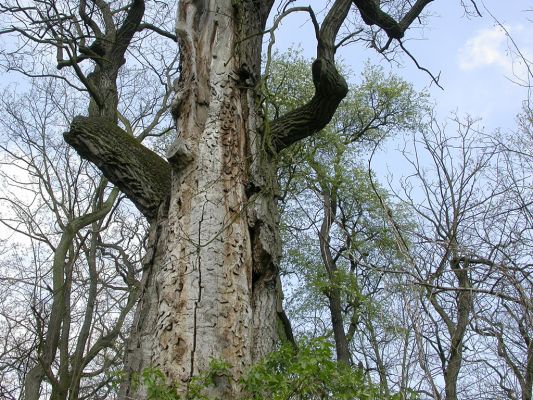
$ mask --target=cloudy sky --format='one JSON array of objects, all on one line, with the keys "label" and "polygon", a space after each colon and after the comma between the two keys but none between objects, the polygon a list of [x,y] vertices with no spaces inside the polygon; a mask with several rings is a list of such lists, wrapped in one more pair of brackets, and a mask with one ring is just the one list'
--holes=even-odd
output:
[{"label": "cloudy sky", "polygon": [[[481,117],[486,128],[491,130],[497,128],[510,129],[514,127],[515,117],[528,94],[526,89],[512,82],[527,76],[524,66],[516,56],[508,34],[518,46],[523,55],[533,61],[533,0],[494,0],[476,1],[484,18],[475,18],[466,16],[460,0],[436,0],[427,7],[429,14],[428,25],[421,29],[413,29],[406,34],[405,45],[422,66],[428,69],[435,75],[440,74],[440,82],[444,90],[432,85],[429,76],[418,69],[407,57],[403,57],[403,66],[399,69],[390,65],[369,49],[363,49],[361,45],[353,44],[341,51],[340,56],[357,71],[362,64],[361,60],[370,59],[399,74],[420,89],[428,86],[440,115],[455,111],[475,117]],[[290,16],[284,26],[285,31],[278,33],[276,42],[281,50],[295,43],[303,43],[305,54],[310,56],[314,54],[314,44],[311,39],[313,35],[310,25],[305,23],[305,17],[294,17]],[[491,13],[505,29],[500,28]]]}]

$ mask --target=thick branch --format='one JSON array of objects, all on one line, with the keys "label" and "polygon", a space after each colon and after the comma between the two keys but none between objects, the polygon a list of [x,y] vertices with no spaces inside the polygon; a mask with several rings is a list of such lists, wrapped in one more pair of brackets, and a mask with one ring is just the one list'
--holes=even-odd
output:
[{"label": "thick branch", "polygon": [[144,0],[133,0],[125,20],[119,29],[116,36],[116,41],[114,44],[113,55],[114,61],[120,65],[122,65],[124,55],[136,31],[137,31],[143,17],[145,9],[145,5]]},{"label": "thick branch", "polygon": [[315,87],[315,93],[312,99],[306,104],[294,110],[275,120],[271,124],[270,131],[273,149],[278,152],[292,144],[321,130],[330,122],[339,104],[346,95],[348,91],[347,83],[337,70],[332,62],[322,58],[318,58],[312,65],[313,80]]},{"label": "thick branch", "polygon": [[96,164],[103,174],[125,194],[150,221],[155,217],[159,206],[166,198],[170,192],[171,172],[170,165],[158,155],[144,146],[133,137],[129,135],[112,121],[107,118],[78,116],[74,118],[69,131],[64,134],[66,142],[73,146],[82,157]]},{"label": "thick branch", "polygon": [[317,50],[317,58],[325,58],[333,62],[336,47],[335,44],[336,37],[339,31],[351,8],[351,0],[337,0],[330,9],[324,20],[320,29]]},{"label": "thick branch", "polygon": [[142,23],[138,25],[137,30],[137,31],[141,31],[145,29],[148,29],[153,31],[160,35],[170,39],[177,43],[178,39],[176,35],[158,27],[158,26],[148,23]]},{"label": "thick branch", "polygon": [[381,9],[378,3],[374,0],[353,0],[353,2],[359,10],[364,22],[369,25],[376,25],[383,29],[391,39],[399,39],[403,38],[405,32],[413,21],[420,15],[426,5],[434,0],[417,0],[416,2],[406,14],[399,23],[392,17]]},{"label": "thick branch", "polygon": [[270,127],[271,142],[274,151],[279,152],[290,145],[323,129],[331,120],[340,103],[348,92],[347,83],[337,70],[334,63],[335,45],[335,39],[339,30],[351,7],[351,0],[336,0],[326,16],[318,33],[317,57],[312,66],[313,81],[315,88],[315,93],[312,99],[306,104],[273,121]]}]

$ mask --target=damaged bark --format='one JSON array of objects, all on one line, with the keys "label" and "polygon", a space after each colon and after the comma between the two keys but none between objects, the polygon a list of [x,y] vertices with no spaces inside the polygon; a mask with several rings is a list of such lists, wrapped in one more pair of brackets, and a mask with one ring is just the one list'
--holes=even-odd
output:
[{"label": "damaged bark", "polygon": [[[278,270],[281,248],[278,229],[276,164],[266,146],[259,100],[255,85],[259,78],[261,37],[250,33],[262,31],[271,4],[243,1],[237,5],[229,0],[224,2],[208,2],[180,3],[177,30],[182,55],[181,74],[173,110],[176,119],[177,137],[174,149],[187,149],[189,163],[184,167],[170,158],[172,186],[168,204],[160,208],[157,220],[152,226],[143,290],[126,356],[126,366],[130,379],[122,387],[121,396],[143,397],[142,389],[132,387],[130,378],[150,365],[163,371],[170,381],[180,383],[184,391],[191,378],[208,369],[212,359],[224,360],[230,367],[229,377],[216,382],[210,393],[211,398],[236,398],[240,392],[238,380],[252,364],[271,352],[279,342],[279,322],[283,327],[283,335],[291,340],[292,336],[281,306],[281,291]],[[309,134],[308,124],[316,131],[329,122],[340,99],[346,95],[346,84],[334,67],[333,39],[351,4],[348,0],[336,2],[328,20],[335,16],[339,21],[333,30],[325,30],[320,45],[320,59],[313,67],[317,94],[306,109],[321,107],[327,115],[299,110],[272,123],[276,143],[286,146]],[[330,102],[333,92],[339,101]]]},{"label": "damaged bark", "polygon": [[[250,0],[237,4],[228,0],[220,2],[201,1],[180,3],[176,30],[182,54],[180,79],[173,107],[178,137],[169,154],[172,176],[172,188],[152,227],[142,293],[126,355],[126,372],[130,375],[121,389],[121,397],[144,397],[142,389],[132,387],[130,378],[148,366],[160,369],[169,379],[185,390],[192,377],[208,369],[212,360],[222,360],[230,366],[229,376],[218,378],[209,393],[209,398],[236,398],[240,392],[238,380],[250,365],[275,348],[277,341],[278,286],[277,271],[281,249],[277,232],[278,217],[274,200],[275,172],[270,159],[263,151],[261,133],[262,123],[253,82],[259,75],[260,37],[254,37],[241,45],[243,34],[263,29],[270,7]],[[186,165],[181,164],[183,149],[190,155]]]}]

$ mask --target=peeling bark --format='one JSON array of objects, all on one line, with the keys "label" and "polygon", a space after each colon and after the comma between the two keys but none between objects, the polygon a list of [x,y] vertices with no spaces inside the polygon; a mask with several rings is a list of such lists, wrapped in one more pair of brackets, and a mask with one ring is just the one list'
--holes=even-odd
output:
[{"label": "peeling bark", "polygon": [[[131,377],[149,366],[159,368],[171,382],[180,384],[183,391],[192,377],[208,369],[211,360],[220,359],[231,365],[228,380],[218,380],[210,390],[209,398],[238,398],[241,390],[238,380],[252,364],[271,352],[279,343],[279,322],[288,330],[281,306],[281,291],[278,268],[281,250],[276,202],[277,184],[275,163],[265,144],[270,133],[278,150],[320,129],[327,124],[347,91],[345,82],[334,67],[334,38],[350,7],[349,0],[337,1],[326,19],[330,24],[323,30],[318,48],[319,60],[313,64],[316,93],[311,103],[273,123],[271,132],[264,132],[259,99],[255,87],[260,71],[261,35],[255,35],[263,29],[272,2],[242,1],[238,3],[227,1],[180,2],[176,30],[182,54],[181,73],[172,113],[176,119],[177,139],[169,154],[172,167],[172,186],[168,203],[163,202],[158,215],[152,224],[142,292],[125,361],[128,377],[121,389],[121,397],[144,398],[142,388],[132,388]],[[183,154],[190,161],[183,166],[173,160],[175,154]]]},{"label": "peeling bark", "polygon": [[[171,165],[176,166],[173,155],[186,153],[189,163],[172,170],[172,185],[169,200],[160,207],[158,216],[152,225],[142,293],[126,355],[126,372],[132,374],[150,366],[160,369],[171,382],[180,384],[183,391],[191,378],[208,369],[212,359],[223,360],[231,366],[229,380],[219,379],[210,390],[209,398],[237,398],[240,392],[238,380],[252,363],[272,351],[278,342],[277,328],[279,285],[277,280],[280,246],[277,229],[278,219],[274,197],[276,177],[273,163],[263,150],[261,132],[263,126],[255,90],[251,82],[254,74],[259,74],[260,37],[251,39],[253,46],[239,46],[242,33],[262,30],[269,9],[250,0],[237,4],[227,1],[180,2],[178,15],[177,32],[182,53],[181,75],[173,112],[177,120],[178,140],[169,153]],[[134,389],[128,379],[121,388],[121,397],[143,398],[142,389]],[[245,78],[238,72],[245,67],[251,74]]]}]

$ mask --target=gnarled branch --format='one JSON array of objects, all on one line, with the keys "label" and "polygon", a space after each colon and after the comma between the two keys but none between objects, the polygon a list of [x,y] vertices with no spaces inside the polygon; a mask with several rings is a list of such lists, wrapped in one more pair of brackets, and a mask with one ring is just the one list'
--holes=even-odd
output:
[{"label": "gnarled branch", "polygon": [[292,144],[321,130],[330,122],[339,104],[348,92],[348,87],[346,82],[337,70],[332,62],[322,58],[318,58],[312,65],[313,80],[315,87],[315,93],[312,99],[306,104],[290,112],[275,120],[271,124],[270,131],[273,149],[278,152]]},{"label": "gnarled branch", "polygon": [[337,70],[334,63],[335,45],[335,38],[351,6],[351,0],[336,0],[325,18],[318,34],[317,57],[312,66],[313,81],[315,88],[315,93],[312,99],[306,104],[292,111],[273,121],[270,127],[271,143],[274,151],[279,152],[290,145],[323,129],[331,120],[340,103],[349,91],[346,81]]},{"label": "gnarled branch", "polygon": [[171,167],[166,161],[123,130],[111,120],[100,117],[90,117],[76,116],[73,121],[69,131],[64,134],[65,140],[84,158],[94,163],[102,172],[107,179],[114,184],[132,201],[148,220],[154,219],[161,203],[166,199],[170,192],[171,178]]},{"label": "gnarled branch", "polygon": [[399,39],[403,38],[405,32],[413,21],[420,15],[426,5],[427,5],[434,0],[417,0],[416,2],[406,14],[399,23],[395,19],[385,12],[381,10],[379,3],[374,0],[353,0],[354,5],[358,8],[364,22],[368,25],[376,25],[383,29],[391,39]]}]

